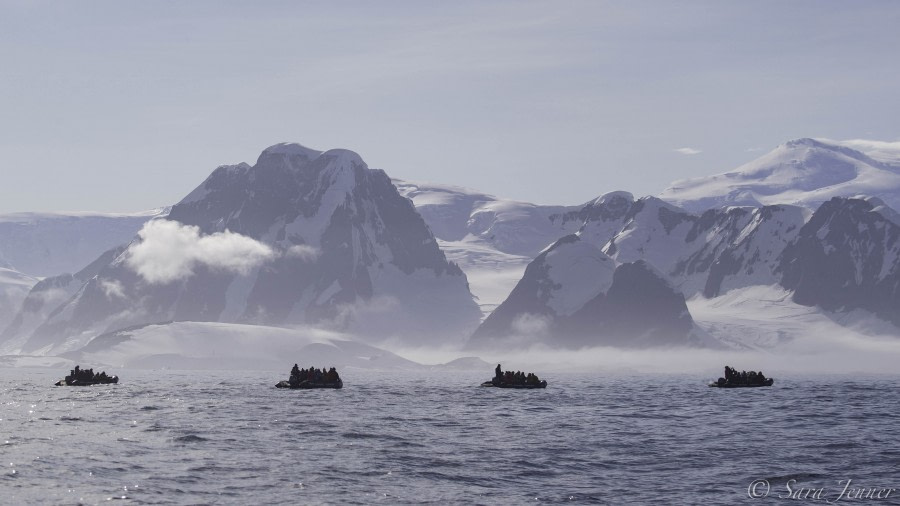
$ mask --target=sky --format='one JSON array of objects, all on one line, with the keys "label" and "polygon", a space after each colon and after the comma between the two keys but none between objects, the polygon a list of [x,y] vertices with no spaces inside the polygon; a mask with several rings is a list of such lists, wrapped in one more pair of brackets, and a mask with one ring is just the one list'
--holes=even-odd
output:
[{"label": "sky", "polygon": [[254,161],[267,145],[294,141],[315,149],[345,148],[358,152],[368,164],[400,179],[465,186],[503,197],[545,204],[578,204],[615,189],[641,195],[660,193],[673,180],[728,171],[795,137],[900,141],[900,63],[900,2],[888,1],[632,1],[348,2],[114,1],[57,2],[0,0],[0,213],[27,211],[133,212],[176,203],[219,165]]}]

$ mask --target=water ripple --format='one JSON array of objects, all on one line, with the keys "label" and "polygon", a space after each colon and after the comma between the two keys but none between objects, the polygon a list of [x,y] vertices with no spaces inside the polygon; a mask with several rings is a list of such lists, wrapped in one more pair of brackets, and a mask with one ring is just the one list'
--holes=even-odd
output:
[{"label": "water ripple", "polygon": [[556,374],[545,391],[508,391],[478,388],[482,375],[430,373],[426,378],[411,374],[344,371],[345,387],[342,391],[281,391],[271,386],[281,373],[122,372],[123,383],[110,387],[83,389],[49,387],[47,371],[0,370],[6,382],[0,414],[4,499],[16,504],[98,504],[117,499],[131,504],[264,503],[416,504],[561,502],[730,504],[745,500],[750,481],[767,478],[774,488],[793,479],[808,486],[836,486],[837,480],[851,478],[867,486],[897,487],[900,428],[896,422],[900,381],[890,378],[783,379],[770,389],[728,391],[707,388],[702,380],[683,376],[578,377]]}]

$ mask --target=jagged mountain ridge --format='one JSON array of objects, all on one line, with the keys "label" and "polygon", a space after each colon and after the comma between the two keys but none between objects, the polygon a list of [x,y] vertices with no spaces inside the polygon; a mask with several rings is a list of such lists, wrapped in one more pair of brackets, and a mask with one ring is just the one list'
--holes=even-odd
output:
[{"label": "jagged mountain ridge", "polygon": [[[879,200],[854,198],[833,198],[813,213],[797,206],[731,207],[709,210],[699,215],[689,213],[652,196],[633,201],[616,202],[617,212],[606,213],[602,219],[586,219],[578,234],[562,238],[533,261],[510,295],[473,335],[473,343],[528,334],[536,322],[559,342],[580,345],[625,345],[649,342],[638,339],[651,333],[661,337],[654,344],[683,344],[692,340],[685,316],[684,297],[718,297],[735,288],[778,285],[793,292],[792,300],[798,304],[821,307],[824,311],[866,310],[894,323],[900,322],[900,304],[895,293],[900,285],[898,232],[900,228],[886,216],[892,214]],[[648,303],[662,293],[682,295],[681,304],[667,303],[660,308],[646,307],[641,313],[638,299],[632,299],[633,308],[621,304],[615,313],[607,311],[598,302],[611,292],[610,274],[641,261],[659,272],[660,283],[650,284],[644,289]],[[608,317],[614,314],[620,318],[618,333],[608,331],[614,327]],[[606,239],[597,230],[611,230],[620,227]],[[565,260],[552,260],[565,250]]]},{"label": "jagged mountain ridge", "polygon": [[[84,343],[74,336],[91,336],[122,327],[173,320],[214,321],[276,325],[315,324],[343,330],[363,330],[370,339],[405,338],[421,344],[462,337],[478,323],[478,311],[468,290],[465,273],[448,261],[410,201],[400,196],[384,171],[369,169],[358,155],[348,150],[315,151],[296,144],[279,144],[264,150],[255,165],[242,164],[219,167],[197,188],[171,209],[167,220],[205,237],[228,233],[219,237],[252,239],[270,250],[265,262],[241,273],[198,263],[186,277],[165,282],[153,282],[142,277],[134,266],[134,249],[127,250],[108,263],[33,332],[23,349],[37,350],[64,345],[72,349]],[[143,237],[132,242],[132,247],[149,240]]]}]

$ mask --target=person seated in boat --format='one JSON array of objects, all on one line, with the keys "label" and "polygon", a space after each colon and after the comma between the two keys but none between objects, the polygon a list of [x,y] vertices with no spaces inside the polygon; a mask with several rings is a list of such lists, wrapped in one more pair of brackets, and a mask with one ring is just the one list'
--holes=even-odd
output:
[{"label": "person seated in boat", "polygon": [[758,380],[761,384],[762,383],[766,382],[767,378],[765,376],[762,371],[759,371],[758,376]]},{"label": "person seated in boat", "polygon": [[495,377],[498,381],[502,379],[502,373],[501,364],[497,364],[497,366],[495,369]]},{"label": "person seated in boat", "polygon": [[289,383],[291,387],[295,387],[299,386],[300,382],[300,370],[298,364],[294,364],[289,377]]}]

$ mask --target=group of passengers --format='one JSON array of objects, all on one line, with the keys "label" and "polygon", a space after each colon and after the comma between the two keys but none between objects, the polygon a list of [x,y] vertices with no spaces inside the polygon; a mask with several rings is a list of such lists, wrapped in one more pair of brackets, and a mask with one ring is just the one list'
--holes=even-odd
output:
[{"label": "group of passengers", "polygon": [[308,369],[300,369],[296,363],[291,370],[289,382],[291,386],[295,387],[306,381],[312,383],[322,383],[329,384],[338,382],[340,378],[334,366],[329,369],[324,368],[320,369],[312,367]]},{"label": "group of passengers", "polygon": [[766,382],[767,379],[761,371],[758,372],[754,371],[741,371],[739,372],[729,366],[725,366],[725,381],[729,383],[738,384],[758,384]]},{"label": "group of passengers", "polygon": [[65,382],[70,385],[76,382],[81,383],[109,383],[114,381],[115,376],[109,376],[103,371],[99,373],[94,373],[92,368],[88,369],[82,369],[77,364],[74,369],[70,370],[70,375],[65,377]]},{"label": "group of passengers", "polygon": [[502,371],[500,364],[498,364],[495,370],[495,376],[492,381],[496,384],[525,385],[537,385],[541,383],[541,381],[537,375],[533,373],[524,373],[520,371],[513,372],[511,371]]}]

